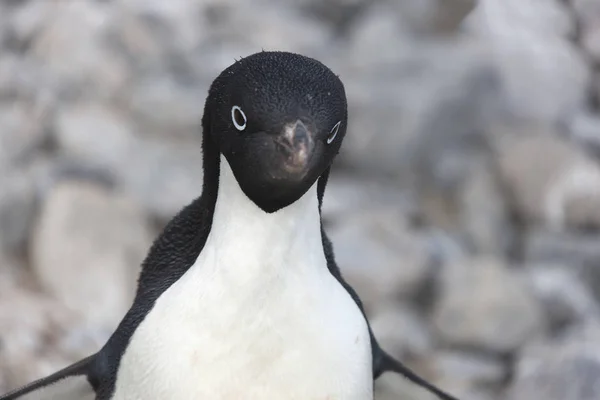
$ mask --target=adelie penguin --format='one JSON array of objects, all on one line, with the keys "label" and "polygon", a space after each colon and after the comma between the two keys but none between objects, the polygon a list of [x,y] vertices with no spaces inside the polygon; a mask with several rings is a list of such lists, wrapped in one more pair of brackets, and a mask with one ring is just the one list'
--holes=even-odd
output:
[{"label": "adelie penguin", "polygon": [[231,399],[272,400],[292,399],[305,400],[373,400],[374,380],[387,371],[401,373],[410,383],[419,385],[445,400],[457,399],[426,382],[381,349],[371,330],[356,292],[344,281],[335,262],[332,246],[322,227],[320,212],[330,168],[347,131],[347,108],[344,85],[332,71],[316,60],[287,52],[261,52],[239,60],[222,72],[210,86],[202,120],[204,180],[201,195],[176,215],[153,244],[141,270],[134,302],[107,343],[95,354],[55,374],[3,396],[0,400],[227,400]]}]

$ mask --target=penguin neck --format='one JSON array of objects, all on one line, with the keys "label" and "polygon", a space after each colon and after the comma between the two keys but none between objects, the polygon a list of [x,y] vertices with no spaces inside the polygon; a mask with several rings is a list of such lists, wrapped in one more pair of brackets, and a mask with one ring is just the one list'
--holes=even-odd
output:
[{"label": "penguin neck", "polygon": [[277,273],[280,268],[286,269],[290,264],[296,264],[300,268],[317,268],[321,266],[314,260],[306,260],[317,254],[324,259],[321,232],[321,220],[319,202],[316,183],[301,198],[288,206],[272,213],[265,212],[249,199],[241,189],[226,159],[220,155],[219,181],[211,231],[205,247],[212,250],[220,262],[214,264],[216,268],[243,269],[245,275],[255,272],[265,275],[269,271]]}]

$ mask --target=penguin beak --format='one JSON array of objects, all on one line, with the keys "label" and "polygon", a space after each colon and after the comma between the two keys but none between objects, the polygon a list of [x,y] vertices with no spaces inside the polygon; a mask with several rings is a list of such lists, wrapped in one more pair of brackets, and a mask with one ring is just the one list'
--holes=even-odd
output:
[{"label": "penguin beak", "polygon": [[293,123],[285,125],[283,131],[275,140],[275,144],[283,159],[283,168],[290,177],[294,177],[300,179],[304,177],[308,171],[311,164],[310,162],[315,152],[315,145],[314,134],[306,126],[302,121],[298,120]]}]

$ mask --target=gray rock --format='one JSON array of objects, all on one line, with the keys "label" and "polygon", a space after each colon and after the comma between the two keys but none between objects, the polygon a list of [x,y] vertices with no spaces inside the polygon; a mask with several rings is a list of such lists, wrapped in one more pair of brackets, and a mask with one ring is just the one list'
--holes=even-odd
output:
[{"label": "gray rock", "polygon": [[596,234],[574,233],[576,232],[560,233],[550,232],[539,229],[530,231],[525,238],[524,257],[526,261],[534,264],[539,263],[561,264],[568,265],[588,267],[594,267],[600,260],[600,236]]},{"label": "gray rock", "polygon": [[600,316],[600,310],[588,287],[582,281],[581,275],[574,270],[562,265],[539,264],[527,266],[526,270],[529,277],[534,294],[540,299],[544,307],[550,329],[559,331],[572,324],[583,324],[591,320],[598,320]]},{"label": "gray rock", "polygon": [[[522,117],[556,122],[566,113],[585,104],[587,87],[589,80],[589,71],[583,57],[568,39],[574,28],[574,24],[564,3],[556,0],[547,1],[493,0],[480,1],[465,25],[469,31],[484,40],[494,53],[497,64],[502,73],[506,91],[509,97],[513,111]],[[537,51],[530,51],[533,46]]]},{"label": "gray rock", "polygon": [[121,160],[123,163],[120,169],[119,181],[124,190],[136,199],[151,214],[162,220],[167,220],[171,218],[182,208],[201,194],[203,177],[201,144],[199,140],[179,143],[160,140],[147,140],[140,143],[139,151],[129,159]]},{"label": "gray rock", "polygon": [[487,162],[472,170],[467,176],[458,195],[460,224],[463,228],[472,250],[479,254],[494,254],[501,257],[509,252],[513,230],[510,224],[509,211],[503,190],[502,190],[496,173],[492,170],[491,163]]},{"label": "gray rock", "polygon": [[424,1],[414,1],[392,2],[399,17],[399,23],[409,26],[412,31],[418,34],[446,34],[455,33],[465,18],[473,8],[476,3],[474,0],[454,0],[450,1],[442,0],[426,0]]},{"label": "gray rock", "polygon": [[543,331],[544,323],[542,308],[526,283],[518,274],[511,270],[499,260],[484,258],[477,258],[447,265],[442,273],[441,290],[433,315],[433,323],[441,340],[451,345],[464,346],[502,353],[516,350]]},{"label": "gray rock", "polygon": [[54,2],[49,12],[45,13],[43,26],[32,42],[31,56],[38,62],[44,64],[45,82],[49,90],[62,96],[83,95],[87,97],[94,96],[109,96],[123,89],[129,77],[125,62],[109,49],[105,39],[110,23],[113,10],[109,3],[99,2]]},{"label": "gray rock", "polygon": [[29,156],[42,144],[46,137],[47,131],[45,109],[40,106],[27,104],[26,102],[5,101],[0,103],[0,172]]},{"label": "gray rock", "polygon": [[67,307],[74,311],[96,329],[110,329],[115,327],[129,307],[133,297],[140,265],[150,246],[152,237],[148,224],[138,205],[127,198],[101,189],[90,184],[76,184],[65,182],[55,187],[43,205],[31,247],[32,267],[43,288]]},{"label": "gray rock", "polygon": [[323,219],[330,221],[339,221],[345,219],[348,214],[360,213],[382,209],[399,210],[409,216],[416,212],[413,199],[409,198],[409,193],[400,189],[395,181],[375,176],[361,176],[357,174],[341,173],[332,173],[329,179],[322,207]]},{"label": "gray rock", "polygon": [[582,112],[575,114],[569,122],[568,131],[570,137],[583,148],[587,150],[597,158],[600,157],[600,115],[586,111],[582,111]]},{"label": "gray rock", "polygon": [[9,175],[0,175],[0,245],[5,250],[14,252],[24,248],[29,236],[35,213],[36,203],[36,194],[34,185],[30,176],[22,171],[18,171]]},{"label": "gray rock", "polygon": [[543,225],[551,229],[560,230],[569,227],[592,227],[600,225],[600,213],[596,206],[600,198],[600,168],[595,161],[572,143],[559,137],[551,131],[544,133],[543,128],[533,128],[531,133],[505,141],[499,151],[499,170],[514,204],[516,213],[526,221]]},{"label": "gray rock", "polygon": [[7,99],[37,99],[43,104],[51,105],[54,100],[51,93],[44,88],[44,79],[43,66],[38,64],[30,58],[26,58],[14,53],[5,53],[0,59],[0,97]]},{"label": "gray rock", "polygon": [[2,390],[10,390],[47,375],[97,350],[108,337],[107,335],[100,340],[80,340],[76,342],[70,340],[70,347],[65,342],[69,340],[68,332],[72,330],[89,330],[90,327],[58,301],[38,291],[33,278],[21,265],[13,266],[3,260],[0,264],[0,275],[2,279],[0,295],[0,363],[2,370],[0,381],[3,381]]},{"label": "gray rock", "polygon": [[107,169],[114,174],[118,174],[124,160],[129,160],[132,156],[140,151],[134,136],[134,127],[126,115],[116,109],[107,107],[101,104],[89,102],[62,107],[58,112],[56,119],[55,133],[58,146],[67,156],[82,163],[90,164]]},{"label": "gray rock", "polygon": [[[347,91],[351,121],[339,162],[357,168],[395,175],[405,181],[415,174],[415,180],[424,179],[433,180],[426,175],[466,170],[469,165],[471,150],[481,147],[481,131],[499,113],[501,96],[495,78],[494,68],[486,50],[471,42],[455,41],[442,45],[430,42],[414,44],[403,40],[400,33],[394,34],[383,29],[397,29],[392,22],[385,22],[393,17],[382,12],[382,16],[374,15],[373,27],[362,28],[373,32],[355,31],[356,38],[348,48],[339,69]],[[395,45],[382,52],[379,47],[381,38],[396,35]]]},{"label": "gray rock", "polygon": [[479,387],[491,387],[500,384],[505,378],[507,373],[507,369],[503,362],[494,356],[478,353],[471,353],[463,351],[449,350],[436,352],[427,362],[431,364],[430,368],[436,372],[437,376],[443,377],[444,381],[453,382],[450,386],[456,386],[469,387],[473,392]]},{"label": "gray rock", "polygon": [[433,270],[432,257],[427,240],[408,230],[402,215],[385,209],[377,212],[349,215],[342,223],[332,226],[328,231],[336,253],[336,260],[348,282],[357,290],[369,312],[377,305],[390,298],[409,298],[416,295],[428,280]]},{"label": "gray rock", "polygon": [[549,400],[592,400],[600,397],[600,388],[597,383],[600,379],[600,353],[597,340],[598,331],[596,328],[594,336],[585,340],[578,338],[569,338],[556,342],[544,342],[526,349],[521,355],[518,361],[516,371],[516,378],[511,387],[508,398],[512,400],[522,400],[536,398],[543,398]]},{"label": "gray rock", "polygon": [[[396,375],[387,374],[384,375],[375,382],[375,394],[374,398],[378,400],[395,400],[399,399],[422,400],[437,400],[438,397]],[[430,380],[430,376],[426,376],[426,379]]]},{"label": "gray rock", "polygon": [[57,141],[64,154],[83,168],[97,168],[106,172],[119,187],[143,205],[147,211],[162,219],[168,219],[194,198],[200,195],[202,183],[202,161],[200,140],[178,140],[168,141],[150,136],[141,137],[135,134],[137,129],[128,117],[117,110],[95,103],[88,103],[62,109],[59,113],[56,126]]},{"label": "gray rock", "polygon": [[388,352],[399,359],[421,357],[432,349],[434,344],[433,339],[426,323],[420,315],[414,310],[407,306],[391,302],[380,306],[369,317],[371,326],[375,335],[382,346]]},{"label": "gray rock", "polygon": [[570,233],[555,233],[537,230],[528,234],[525,239],[524,254],[524,259],[531,263],[544,263],[555,264],[559,263],[564,265],[571,266],[574,271],[581,279],[593,294],[596,299],[600,299],[600,258],[599,245],[600,237],[596,234]]},{"label": "gray rock", "polygon": [[587,54],[596,62],[600,62],[600,11],[595,22],[590,22],[584,26],[582,36],[582,45]]}]

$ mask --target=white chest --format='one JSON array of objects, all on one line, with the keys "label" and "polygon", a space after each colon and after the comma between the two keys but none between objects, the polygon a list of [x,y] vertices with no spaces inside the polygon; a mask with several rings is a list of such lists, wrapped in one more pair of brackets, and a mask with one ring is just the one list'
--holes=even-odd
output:
[{"label": "white chest", "polygon": [[[220,400],[233,399],[371,400],[373,389],[371,350],[367,325],[360,311],[347,292],[328,271],[322,249],[314,189],[288,208],[274,214],[265,214],[245,203],[233,187],[222,184],[218,195],[229,196],[227,202],[218,202],[213,228],[204,249],[193,267],[158,299],[153,309],[136,330],[122,359],[113,400],[190,400],[201,399]],[[227,218],[241,210],[246,218],[238,224]],[[220,182],[228,176],[226,167]]]}]

